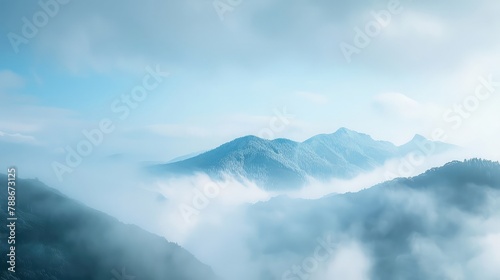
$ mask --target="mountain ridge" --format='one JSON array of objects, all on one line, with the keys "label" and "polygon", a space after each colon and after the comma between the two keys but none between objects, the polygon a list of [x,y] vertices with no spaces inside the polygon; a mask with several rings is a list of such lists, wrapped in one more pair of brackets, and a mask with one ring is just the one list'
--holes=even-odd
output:
[{"label": "mountain ridge", "polygon": [[[484,250],[496,250],[490,245],[478,249],[477,237],[490,236],[497,233],[496,227],[489,226],[487,221],[497,221],[499,217],[500,177],[500,163],[481,159],[471,159],[463,161],[452,161],[442,166],[430,169],[415,177],[394,179],[357,192],[327,196],[314,200],[287,197],[282,196],[248,206],[246,213],[249,217],[250,225],[259,233],[248,240],[253,249],[252,255],[266,255],[266,258],[279,259],[292,255],[296,257],[289,263],[300,263],[316,244],[317,237],[327,234],[332,242],[334,253],[347,240],[362,244],[363,251],[369,256],[372,267],[367,273],[366,279],[382,280],[415,279],[442,279],[448,269],[424,261],[429,259],[429,254],[421,254],[422,246],[415,247],[416,241],[423,240],[432,245],[432,253],[438,251],[439,255],[466,268],[469,260],[484,257]],[[291,267],[288,265],[274,269],[265,280],[278,279]],[[490,277],[470,277],[476,279],[497,279],[497,274],[491,274]],[[489,265],[497,264],[493,259]],[[331,279],[326,277],[316,279]],[[280,233],[278,238],[275,233]]]},{"label": "mountain ridge", "polygon": [[[164,238],[148,232],[134,225],[124,224],[115,218],[76,201],[36,180],[31,179],[16,179],[16,239],[16,274],[9,274],[3,261],[1,266],[0,279],[27,280],[52,279],[85,280],[113,279],[113,272],[121,273],[124,268],[127,275],[142,279],[181,279],[185,280],[200,279],[218,279],[211,268],[197,260],[191,253],[178,245],[168,241]],[[0,193],[1,205],[7,205],[7,191]],[[7,220],[7,207],[0,209],[0,218]],[[1,252],[7,252],[7,241],[0,245]],[[0,181],[6,182],[6,175],[0,173]]]},{"label": "mountain ridge", "polygon": [[147,169],[158,176],[189,175],[199,172],[205,173],[216,179],[220,179],[226,174],[251,180],[267,189],[273,190],[282,189],[297,189],[304,185],[311,177],[323,181],[333,178],[350,179],[363,172],[370,171],[384,164],[387,160],[404,156],[413,151],[420,149],[419,145],[434,145],[438,153],[451,149],[454,146],[440,142],[433,142],[417,135],[409,142],[400,146],[395,145],[387,141],[375,140],[369,135],[344,128],[340,128],[335,133],[315,135],[302,142],[298,142],[284,138],[269,140],[250,135],[237,138],[221,145],[216,148],[193,157],[181,161],[151,166]]}]

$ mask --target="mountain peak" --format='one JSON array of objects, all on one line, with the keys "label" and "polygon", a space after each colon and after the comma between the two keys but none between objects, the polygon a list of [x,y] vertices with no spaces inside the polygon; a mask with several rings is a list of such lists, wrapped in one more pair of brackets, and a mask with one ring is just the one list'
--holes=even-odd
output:
[{"label": "mountain peak", "polygon": [[332,134],[331,135],[333,136],[355,140],[372,141],[373,141],[373,139],[370,135],[363,133],[358,132],[344,127],[342,127]]},{"label": "mountain peak", "polygon": [[415,134],[415,135],[410,142],[419,141],[424,141],[429,140],[423,136],[419,134]]},{"label": "mountain peak", "polygon": [[256,136],[252,135],[248,135],[246,136],[240,137],[233,140],[234,141],[245,141],[260,140],[264,140]]},{"label": "mountain peak", "polygon": [[225,144],[235,144],[248,145],[257,143],[261,143],[269,141],[269,140],[264,139],[253,135],[249,135],[241,137],[240,137],[233,140]]},{"label": "mountain peak", "polygon": [[348,135],[355,134],[361,134],[357,132],[349,129],[345,127],[342,127],[338,129],[334,134],[350,134]]},{"label": "mountain peak", "polygon": [[259,146],[267,142],[268,142],[268,140],[260,138],[256,136],[251,135],[247,135],[233,140],[220,146],[220,147],[224,147],[232,149],[236,148],[251,147]]},{"label": "mountain peak", "polygon": [[303,142],[308,143],[318,141],[330,140],[335,139],[353,139],[351,140],[358,139],[368,139],[366,138],[373,139],[369,135],[357,132],[358,131],[351,130],[345,127],[342,127],[338,129],[333,133],[329,134],[319,134],[312,137]]}]

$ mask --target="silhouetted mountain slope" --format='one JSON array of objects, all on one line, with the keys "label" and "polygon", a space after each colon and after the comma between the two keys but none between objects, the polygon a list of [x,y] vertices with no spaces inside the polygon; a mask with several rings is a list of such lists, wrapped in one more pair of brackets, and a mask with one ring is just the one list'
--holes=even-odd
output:
[{"label": "silhouetted mountain slope", "polygon": [[[217,279],[211,269],[197,260],[188,252],[176,244],[168,242],[163,238],[147,232],[133,225],[126,225],[105,214],[85,206],[34,180],[21,180],[17,179],[16,210],[18,219],[16,227],[17,234],[16,247],[16,274],[7,272],[5,257],[7,253],[7,240],[6,229],[1,230],[2,271],[0,273],[0,279],[39,280],[56,279],[60,280],[121,279],[155,280],[164,279],[183,279],[187,280],[200,279]],[[5,186],[0,194],[1,207],[0,212],[0,220],[7,222],[7,190]],[[0,182],[6,185],[7,180],[5,175],[0,175]],[[124,276],[136,276],[128,279]]]},{"label": "silhouetted mountain slope", "polygon": [[150,170],[156,174],[164,176],[188,174],[203,172],[217,178],[227,174],[252,180],[269,189],[293,189],[301,186],[311,177],[320,180],[325,180],[333,178],[351,178],[363,172],[372,170],[377,167],[382,165],[389,159],[403,156],[410,152],[420,150],[419,145],[431,144],[435,146],[437,152],[441,152],[453,146],[437,142],[431,142],[422,137],[416,137],[410,142],[400,147],[396,146],[389,142],[374,140],[368,135],[342,128],[332,134],[317,135],[301,143],[285,139],[267,140],[252,136],[248,136],[236,139],[215,149],[182,161],[153,166]]}]

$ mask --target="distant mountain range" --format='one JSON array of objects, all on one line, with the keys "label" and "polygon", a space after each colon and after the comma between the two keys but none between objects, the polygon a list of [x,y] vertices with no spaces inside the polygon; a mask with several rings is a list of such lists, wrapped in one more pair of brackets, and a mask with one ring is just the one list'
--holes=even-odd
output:
[{"label": "distant mountain range", "polygon": [[[194,280],[217,279],[213,271],[180,246],[169,242],[163,238],[147,232],[134,225],[127,225],[105,214],[87,207],[73,200],[35,180],[18,180],[16,188],[16,212],[18,219],[16,223],[16,273],[7,272],[6,255],[7,251],[7,230],[1,230],[0,250],[4,259],[1,263],[0,280],[33,280],[52,279],[76,280],[165,279]],[[0,192],[0,220],[7,222],[7,188]],[[0,174],[0,182],[7,182],[6,176]]]},{"label": "distant mountain range", "polygon": [[413,151],[417,151],[422,147],[434,146],[435,153],[440,153],[455,147],[452,145],[440,142],[432,142],[417,134],[410,142],[401,146],[397,146],[387,141],[376,141],[368,135],[356,132],[342,127],[333,134],[324,134],[315,136],[303,142],[297,142],[286,139],[267,140],[252,136],[245,136],[224,144],[217,148],[198,155],[173,162],[151,166],[147,169],[157,175],[165,176],[188,175],[203,172],[215,178],[221,178],[225,174],[254,181],[260,186],[270,190],[299,188],[306,183],[309,177],[321,180],[327,180],[333,178],[351,178],[361,173],[369,171],[384,164],[387,160],[402,157]]}]

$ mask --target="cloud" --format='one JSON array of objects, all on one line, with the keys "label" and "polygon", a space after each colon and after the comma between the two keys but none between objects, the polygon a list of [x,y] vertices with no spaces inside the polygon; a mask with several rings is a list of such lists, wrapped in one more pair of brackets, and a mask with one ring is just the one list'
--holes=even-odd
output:
[{"label": "cloud", "polygon": [[389,37],[396,37],[390,39],[396,39],[398,36],[401,40],[410,36],[412,40],[419,37],[422,39],[445,40],[450,33],[445,24],[438,16],[411,11],[406,11],[402,16],[400,20],[398,20],[388,28],[387,33]]},{"label": "cloud", "polygon": [[0,116],[3,120],[0,121],[0,129],[10,131],[14,131],[28,133],[47,131],[56,128],[69,127],[73,130],[76,128],[70,126],[81,122],[71,118],[74,116],[74,112],[69,110],[51,107],[47,107],[39,105],[17,104],[10,104],[9,108],[3,107]]},{"label": "cloud", "polygon": [[123,53],[123,47],[111,47],[112,43],[121,32],[116,23],[106,18],[95,15],[83,18],[81,22],[71,22],[72,28],[69,30],[61,29],[63,36],[59,33],[49,33],[46,38],[40,42],[40,48],[47,50],[56,49],[59,60],[70,72],[76,74],[88,69],[101,73],[117,70],[125,71],[134,73],[142,71],[149,63],[145,59],[145,55],[128,53],[128,54]]},{"label": "cloud", "polygon": [[25,83],[24,79],[22,77],[10,70],[4,70],[0,71],[0,98],[2,98],[2,91],[6,89],[19,88],[23,87]]},{"label": "cloud", "polygon": [[408,119],[434,119],[441,111],[437,105],[421,103],[401,93],[395,92],[387,92],[375,96],[372,101],[372,106],[379,110],[380,113],[391,116],[400,118],[400,117]]},{"label": "cloud", "polygon": [[[497,231],[482,236],[473,241],[477,246],[481,253],[469,261],[466,267],[470,270],[474,271],[483,275],[485,279],[495,279],[500,273],[500,269],[497,264],[500,263],[500,233]],[[496,223],[500,222],[497,219]]]},{"label": "cloud", "polygon": [[74,119],[75,113],[71,110],[67,109],[41,105],[41,100],[30,92],[26,93],[25,83],[25,79],[21,76],[9,70],[0,72],[0,131],[9,131],[11,137],[21,138],[28,139],[21,134],[33,134],[49,130],[56,128],[73,128],[74,125],[79,122]]},{"label": "cloud", "polygon": [[315,279],[319,280],[322,279],[338,279],[361,280],[367,280],[371,279],[370,275],[371,263],[370,258],[362,247],[362,245],[357,242],[351,242],[353,243],[345,242],[338,250],[333,260],[329,263],[325,274]]},{"label": "cloud", "polygon": [[10,142],[15,143],[36,144],[38,144],[38,141],[32,136],[15,133],[11,134],[0,131],[0,141]]},{"label": "cloud", "polygon": [[[333,65],[338,61],[331,54],[341,40],[352,35],[353,26],[365,23],[370,11],[385,8],[388,1],[375,1],[371,3],[347,3],[339,1],[289,2],[281,0],[270,3],[263,1],[247,1],[233,10],[224,22],[220,21],[211,1],[197,3],[193,1],[169,2],[147,0],[140,3],[114,1],[103,3],[97,1],[75,2],[62,7],[56,18],[50,22],[30,45],[52,56],[71,70],[91,69],[101,71],[124,69],[132,70],[139,65],[152,62],[169,64],[199,66],[198,60],[208,67],[246,65],[261,65],[291,55],[298,59]],[[404,41],[398,36],[387,38],[387,45],[396,46],[406,51],[393,52],[383,48],[378,49],[373,57],[365,59],[365,63],[376,66],[378,57],[393,61],[398,65],[397,72],[401,67],[422,69],[422,61],[415,61],[409,66],[406,50],[411,50],[416,58],[430,52],[420,44],[430,38],[442,37],[452,29],[460,29],[468,34],[472,30],[479,30],[497,26],[479,19],[479,15],[474,14],[467,18],[456,16],[470,9],[469,5],[449,1],[447,5],[430,4],[425,7],[413,3],[406,5],[403,13],[395,18],[388,31],[392,28],[399,34],[406,34],[405,38],[416,36],[418,40]],[[455,32],[451,38],[446,37],[444,44],[447,49],[455,46],[453,58],[463,59],[473,52],[459,33]],[[30,7],[25,5],[12,4],[11,11],[19,17],[3,17],[9,26],[19,25],[19,18],[26,15]],[[480,1],[474,5],[493,14],[499,7],[490,1]],[[488,44],[482,34],[477,46]],[[451,11],[443,15],[442,6]],[[462,21],[474,28],[464,28]],[[255,22],[254,18],[260,18],[260,22]],[[130,15],[136,15],[131,22]],[[283,52],[285,46],[289,52]],[[388,70],[384,67],[378,70]]]},{"label": "cloud", "polygon": [[373,101],[373,105],[381,109],[384,113],[396,114],[400,116],[409,117],[417,117],[423,114],[421,105],[416,101],[401,93],[393,92],[389,92],[380,94],[374,97]]}]

